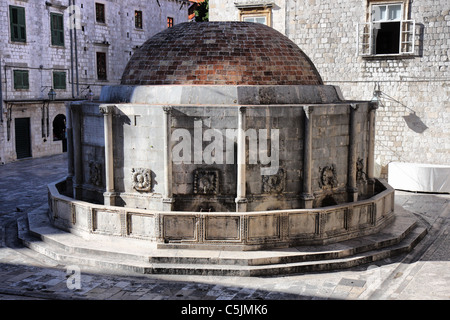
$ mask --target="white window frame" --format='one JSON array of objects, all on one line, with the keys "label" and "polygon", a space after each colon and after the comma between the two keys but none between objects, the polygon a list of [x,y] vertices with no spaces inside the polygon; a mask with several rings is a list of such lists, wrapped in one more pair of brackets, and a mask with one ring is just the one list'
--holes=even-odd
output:
[{"label": "white window frame", "polygon": [[235,6],[239,11],[239,21],[246,21],[245,18],[265,18],[265,22],[264,24],[268,26],[272,26],[272,11],[273,3],[256,3],[252,4],[235,4]]},{"label": "white window frame", "polygon": [[[267,25],[267,17],[266,15],[250,14],[243,14],[241,20],[242,18],[242,21],[250,22],[261,23]],[[255,20],[258,18],[263,18],[264,20],[264,22],[259,22]],[[254,20],[256,21],[251,21]]]},{"label": "white window frame", "polygon": [[[389,2],[376,2],[370,3],[369,12],[367,18],[369,22],[358,24],[358,54],[365,57],[400,56],[413,55],[415,51],[415,20],[409,20],[405,19],[406,15],[404,2],[396,2],[393,1]],[[378,24],[392,22],[396,22],[397,20],[400,24],[399,39],[399,49],[398,53],[376,53],[376,47],[374,44],[374,34],[375,30],[380,29]],[[389,6],[401,5],[401,13],[399,18],[395,19],[388,19]],[[375,12],[375,7],[381,7],[386,5],[386,14],[385,19],[375,20],[373,16]]]}]

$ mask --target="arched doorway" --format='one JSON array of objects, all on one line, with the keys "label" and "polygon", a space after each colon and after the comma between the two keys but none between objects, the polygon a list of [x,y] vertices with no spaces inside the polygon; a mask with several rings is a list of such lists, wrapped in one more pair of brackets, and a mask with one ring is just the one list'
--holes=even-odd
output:
[{"label": "arched doorway", "polygon": [[65,115],[61,114],[59,114],[54,118],[53,123],[53,141],[62,141],[63,145],[63,152],[66,152],[67,150],[66,128],[66,119]]}]

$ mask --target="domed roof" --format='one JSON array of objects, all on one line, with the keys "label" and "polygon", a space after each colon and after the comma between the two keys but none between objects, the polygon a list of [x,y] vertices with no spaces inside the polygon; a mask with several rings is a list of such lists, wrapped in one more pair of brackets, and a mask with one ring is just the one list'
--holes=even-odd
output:
[{"label": "domed roof", "polygon": [[159,33],[147,40],[135,53],[127,64],[121,80],[121,85],[172,85],[176,84],[197,85],[323,85],[322,80],[314,65],[299,47],[288,38],[272,28],[261,24],[244,22],[207,22],[195,23],[191,22],[178,24]]}]

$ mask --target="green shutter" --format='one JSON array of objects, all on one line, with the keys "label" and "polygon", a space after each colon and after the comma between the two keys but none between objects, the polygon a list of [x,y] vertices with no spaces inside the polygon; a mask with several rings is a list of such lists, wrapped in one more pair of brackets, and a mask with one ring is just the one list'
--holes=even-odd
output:
[{"label": "green shutter", "polygon": [[29,75],[28,71],[23,71],[23,88],[25,89],[29,89]]},{"label": "green shutter", "polygon": [[25,12],[25,8],[22,7],[10,6],[10,19],[11,37],[11,41],[16,42],[26,42],[26,29]]},{"label": "green shutter", "polygon": [[14,85],[14,89],[29,89],[29,82],[28,71],[24,70],[15,70],[13,71]]},{"label": "green shutter", "polygon": [[66,72],[53,72],[53,85],[54,89],[66,89]]},{"label": "green shutter", "polygon": [[64,46],[64,32],[63,19],[63,15],[61,14],[52,13],[50,14],[51,34],[51,41],[52,45],[59,46]]}]

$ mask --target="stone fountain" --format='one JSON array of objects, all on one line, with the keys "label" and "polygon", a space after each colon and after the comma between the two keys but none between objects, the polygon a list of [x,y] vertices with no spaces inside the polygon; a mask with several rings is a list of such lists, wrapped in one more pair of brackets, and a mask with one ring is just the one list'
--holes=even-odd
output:
[{"label": "stone fountain", "polygon": [[99,101],[79,101],[68,106],[69,160],[69,177],[49,187],[49,215],[53,225],[61,229],[82,234],[114,236],[123,239],[138,239],[152,244],[161,250],[174,248],[235,251],[248,250],[266,250],[308,245],[321,246],[379,233],[394,222],[394,190],[387,184],[374,178],[374,135],[376,104],[366,101],[348,101],[343,98],[338,87],[324,84],[314,65],[301,49],[286,37],[273,29],[260,24],[238,22],[181,23],[152,37],[137,50],[126,67],[120,85],[103,87]]}]

